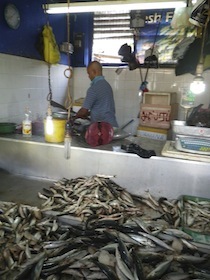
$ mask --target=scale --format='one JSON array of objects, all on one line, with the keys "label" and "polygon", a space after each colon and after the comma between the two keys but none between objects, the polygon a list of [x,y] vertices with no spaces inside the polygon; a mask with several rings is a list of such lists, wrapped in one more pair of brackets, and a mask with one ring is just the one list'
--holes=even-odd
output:
[{"label": "scale", "polygon": [[177,150],[186,152],[191,153],[201,154],[206,155],[210,155],[210,138],[204,137],[200,137],[185,135],[176,135],[175,142],[175,147]]},{"label": "scale", "polygon": [[[186,130],[181,133],[183,134],[176,134],[176,136],[174,146],[178,151],[181,151],[189,153],[199,154],[206,155],[210,155],[210,138],[203,136],[204,135],[198,136],[188,134],[187,130]],[[185,121],[187,120],[188,114],[190,109],[194,107],[195,100],[195,96],[189,89],[185,88],[180,88],[181,94],[181,98],[180,105],[185,111]]]},{"label": "scale", "polygon": [[[208,128],[188,126],[184,124],[180,125],[177,124],[178,126],[175,125],[173,128],[176,135],[175,137],[174,148],[178,151],[195,154],[197,154],[209,156],[210,154],[210,133]],[[181,94],[181,98],[180,105],[185,111],[185,124],[188,117],[188,113],[190,109],[194,107],[195,100],[195,96],[191,91],[186,88],[181,88],[180,90]]]}]

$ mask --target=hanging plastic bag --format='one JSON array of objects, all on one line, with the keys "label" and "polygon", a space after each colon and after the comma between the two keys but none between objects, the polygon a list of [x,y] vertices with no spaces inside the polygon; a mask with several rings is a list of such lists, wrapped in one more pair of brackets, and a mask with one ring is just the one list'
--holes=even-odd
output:
[{"label": "hanging plastic bag", "polygon": [[173,51],[172,56],[173,59],[175,60],[179,60],[183,58],[187,50],[189,49],[190,45],[194,42],[195,38],[195,36],[190,36],[192,37],[185,37],[181,42],[177,44]]},{"label": "hanging plastic bag", "polygon": [[184,54],[182,59],[178,60],[177,64],[175,68],[175,75],[177,76],[182,75],[188,73],[195,75],[197,65],[199,61],[200,57],[201,43],[202,43],[201,38],[195,38],[195,40],[190,44],[188,48]]},{"label": "hanging plastic bag", "polygon": [[204,58],[204,71],[210,69],[210,22],[208,22],[204,36],[205,36],[204,47],[203,60]]},{"label": "hanging plastic bag", "polygon": [[60,55],[59,48],[56,42],[55,37],[53,33],[52,27],[48,24],[49,25],[44,25],[42,33],[43,39],[43,56],[45,61],[51,64],[57,64],[60,60]]},{"label": "hanging plastic bag", "polygon": [[180,7],[175,9],[173,17],[171,21],[171,28],[175,29],[184,28],[192,26],[192,25],[189,21],[189,20],[191,13],[192,7]]}]

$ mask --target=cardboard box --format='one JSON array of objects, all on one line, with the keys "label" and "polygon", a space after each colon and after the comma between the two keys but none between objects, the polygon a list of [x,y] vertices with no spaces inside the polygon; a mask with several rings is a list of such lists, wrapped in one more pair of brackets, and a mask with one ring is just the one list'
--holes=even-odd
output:
[{"label": "cardboard box", "polygon": [[157,105],[145,104],[141,104],[140,107],[140,125],[143,126],[158,128],[168,129],[170,128],[170,124],[171,116],[170,117],[171,111],[171,106],[169,105]]},{"label": "cardboard box", "polygon": [[165,141],[167,140],[167,136],[168,132],[166,129],[161,129],[149,127],[139,126],[137,132],[137,136],[143,137],[151,139]]}]

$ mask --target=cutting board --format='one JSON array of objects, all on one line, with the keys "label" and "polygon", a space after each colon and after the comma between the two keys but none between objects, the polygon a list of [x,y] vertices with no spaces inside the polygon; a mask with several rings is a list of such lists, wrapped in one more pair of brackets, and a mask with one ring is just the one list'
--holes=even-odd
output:
[{"label": "cutting board", "polygon": [[166,141],[166,142],[161,152],[161,155],[167,157],[177,158],[181,159],[192,160],[206,162],[210,162],[210,156],[206,155],[196,154],[179,151],[174,147],[175,142],[173,141]]}]

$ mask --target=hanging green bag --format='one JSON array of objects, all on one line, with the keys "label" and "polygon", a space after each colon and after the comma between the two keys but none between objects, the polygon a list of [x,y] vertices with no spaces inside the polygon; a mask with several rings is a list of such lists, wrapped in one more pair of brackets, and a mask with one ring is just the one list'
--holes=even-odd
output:
[{"label": "hanging green bag", "polygon": [[57,64],[60,60],[60,54],[58,46],[56,42],[55,37],[53,33],[52,27],[48,24],[46,25],[44,25],[42,33],[43,39],[43,52],[44,60],[49,63],[52,64]]}]

